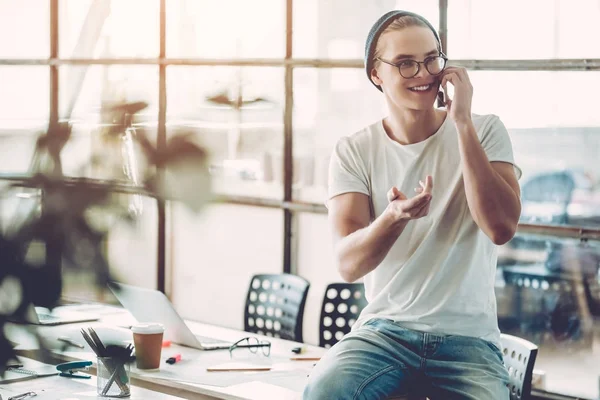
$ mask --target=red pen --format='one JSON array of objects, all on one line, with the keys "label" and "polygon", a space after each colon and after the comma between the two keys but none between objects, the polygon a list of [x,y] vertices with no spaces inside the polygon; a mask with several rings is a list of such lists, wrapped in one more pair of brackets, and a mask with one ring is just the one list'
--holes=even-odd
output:
[{"label": "red pen", "polygon": [[181,359],[181,355],[179,354],[177,354],[167,359],[166,362],[170,364],[175,364],[175,363],[180,361]]}]

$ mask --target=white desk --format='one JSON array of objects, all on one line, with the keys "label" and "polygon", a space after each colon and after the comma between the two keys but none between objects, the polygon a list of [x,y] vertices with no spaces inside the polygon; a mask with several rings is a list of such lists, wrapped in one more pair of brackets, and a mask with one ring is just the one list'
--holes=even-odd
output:
[{"label": "white desk", "polygon": [[[290,357],[296,356],[290,350],[303,345],[307,351],[301,355],[307,357],[314,356],[319,358],[326,350],[322,348],[269,337],[263,337],[246,332],[194,322],[187,323],[195,334],[234,342],[246,336],[256,336],[271,342],[271,356],[267,358],[261,355],[260,348],[256,356],[245,349],[236,349],[231,359],[228,350],[206,351],[175,345],[163,349],[161,367],[159,372],[145,372],[133,367],[131,371],[132,383],[137,386],[190,399],[223,399],[238,400],[274,398],[281,399],[300,399],[302,391],[315,361],[291,361]],[[113,309],[103,314],[101,321],[89,323],[63,325],[52,327],[39,327],[38,331],[48,340],[49,344],[58,348],[63,344],[55,340],[58,336],[66,336],[86,346],[85,350],[73,349],[64,352],[56,351],[57,355],[63,360],[86,360],[95,361],[95,356],[87,346],[78,330],[83,327],[93,326],[101,337],[108,326],[130,326],[134,321],[130,314],[121,310]],[[232,361],[246,361],[255,364],[271,364],[273,370],[264,372],[206,372],[207,367]],[[22,332],[8,332],[11,339],[22,344],[16,349],[27,350],[35,348],[35,342],[25,340]],[[182,361],[173,365],[163,362],[169,357],[178,353],[182,355]]]},{"label": "white desk", "polygon": [[[77,400],[87,400],[96,399],[109,400],[110,398],[96,396],[96,377],[94,376],[90,379],[76,379],[57,376],[52,376],[0,385],[0,394],[3,400],[28,392],[32,391],[36,393],[36,397],[28,397],[24,400],[56,400],[60,399]],[[131,396],[126,399],[133,400],[179,400],[184,397],[177,397],[139,387],[131,386]]]}]

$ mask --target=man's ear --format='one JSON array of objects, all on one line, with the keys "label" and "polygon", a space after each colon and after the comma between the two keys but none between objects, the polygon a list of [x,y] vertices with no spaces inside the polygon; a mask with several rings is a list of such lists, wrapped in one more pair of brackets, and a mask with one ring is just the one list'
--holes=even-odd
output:
[{"label": "man's ear", "polygon": [[372,68],[371,73],[371,78],[374,83],[379,86],[383,85],[382,84],[382,81],[378,75],[378,72],[376,68]]}]

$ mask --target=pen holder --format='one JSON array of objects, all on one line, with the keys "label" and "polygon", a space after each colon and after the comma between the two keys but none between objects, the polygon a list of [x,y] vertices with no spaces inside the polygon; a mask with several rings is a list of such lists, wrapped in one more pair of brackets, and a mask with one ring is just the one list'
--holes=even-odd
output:
[{"label": "pen holder", "polygon": [[97,394],[101,397],[130,397],[130,364],[125,363],[121,360],[111,357],[97,357]]}]

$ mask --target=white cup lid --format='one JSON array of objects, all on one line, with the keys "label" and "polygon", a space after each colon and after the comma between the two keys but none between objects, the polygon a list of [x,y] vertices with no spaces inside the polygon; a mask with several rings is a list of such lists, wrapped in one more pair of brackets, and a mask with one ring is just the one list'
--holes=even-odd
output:
[{"label": "white cup lid", "polygon": [[163,325],[159,323],[138,323],[140,324],[133,325],[130,330],[134,333],[145,334],[152,334],[163,333],[165,329]]}]

